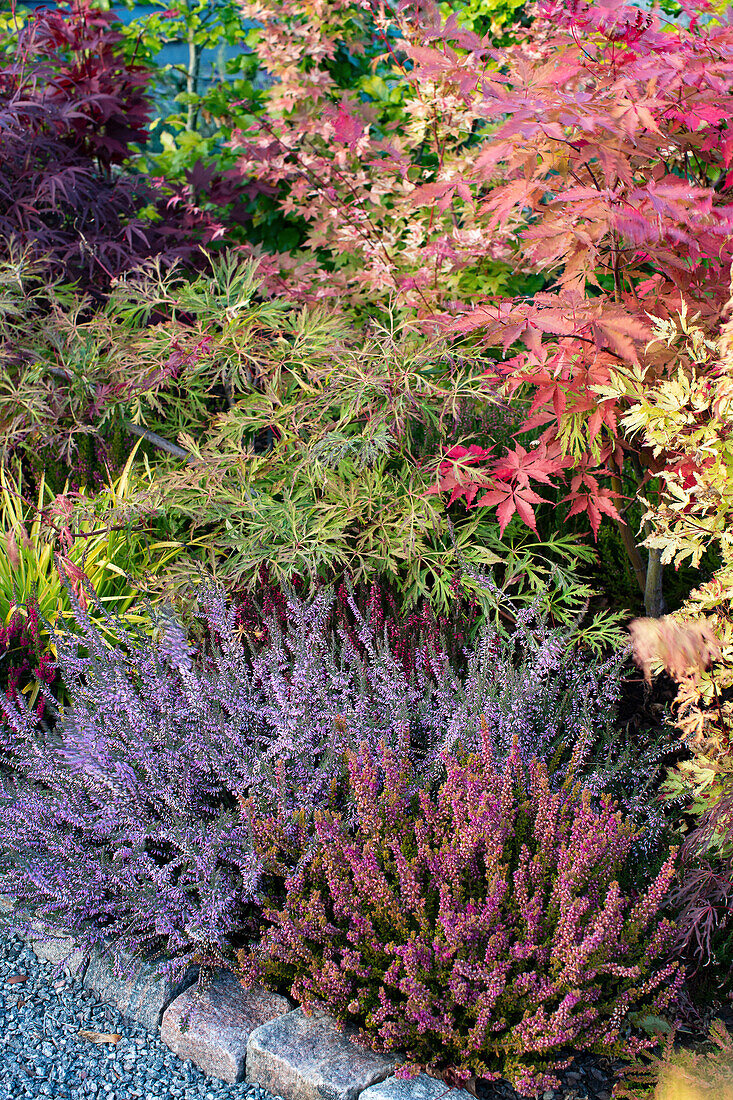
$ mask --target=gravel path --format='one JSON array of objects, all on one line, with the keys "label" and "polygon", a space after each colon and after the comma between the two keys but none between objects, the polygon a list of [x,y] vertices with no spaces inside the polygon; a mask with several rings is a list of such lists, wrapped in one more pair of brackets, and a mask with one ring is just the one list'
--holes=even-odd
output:
[{"label": "gravel path", "polygon": [[[245,1084],[229,1085],[204,1075],[189,1062],[182,1062],[144,1028],[122,1017],[116,1009],[101,1003],[79,981],[55,974],[55,965],[39,961],[30,949],[18,938],[0,935],[0,1100],[48,1097],[69,1100],[94,1097],[98,1100],[158,1100],[273,1100],[262,1088]],[[122,1036],[118,1043],[98,1045],[79,1036],[80,1030]]]}]

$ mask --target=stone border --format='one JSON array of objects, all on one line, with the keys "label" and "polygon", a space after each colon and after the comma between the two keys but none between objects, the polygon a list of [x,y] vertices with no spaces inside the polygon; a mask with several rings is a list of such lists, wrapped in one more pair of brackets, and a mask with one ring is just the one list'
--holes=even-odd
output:
[{"label": "stone border", "polygon": [[[155,963],[129,961],[126,978],[114,973],[111,954],[96,950],[86,963],[73,938],[52,932],[44,922],[24,918],[28,931],[20,934],[39,959],[53,963],[81,981],[102,1000],[154,1033],[181,1059],[188,1059],[206,1074],[231,1083],[248,1081],[285,1100],[407,1100],[474,1100],[469,1093],[423,1074],[408,1080],[394,1076],[399,1060],[373,1051],[356,1040],[353,1032],[340,1030],[332,1018],[320,1012],[308,1017],[301,1008],[294,1009],[289,999],[256,986],[245,989],[229,971],[217,972],[205,992],[195,989],[199,968],[191,967],[180,981],[172,982]],[[0,916],[14,912],[13,899],[0,896]]]}]

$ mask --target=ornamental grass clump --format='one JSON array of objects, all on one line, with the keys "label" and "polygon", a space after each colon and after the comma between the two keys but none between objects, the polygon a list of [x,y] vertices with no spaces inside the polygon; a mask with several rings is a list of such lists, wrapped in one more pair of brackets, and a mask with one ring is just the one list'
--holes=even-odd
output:
[{"label": "ornamental grass clump", "polygon": [[557,1073],[582,1051],[632,1056],[649,1044],[630,1028],[629,1011],[663,1012],[681,982],[680,969],[666,954],[676,932],[659,913],[674,873],[674,851],[640,893],[620,886],[629,875],[635,830],[611,804],[569,784],[554,791],[543,763],[524,764],[516,746],[502,766],[496,764],[487,740],[480,754],[446,759],[444,781],[435,793],[422,787],[408,759],[385,748],[380,758],[364,751],[351,756],[349,775],[356,815],[350,820],[332,808],[316,814],[314,843],[304,843],[296,871],[286,872],[294,857],[292,833],[286,842],[279,822],[252,818],[258,846],[272,874],[283,874],[282,902],[265,908],[262,942],[238,953],[243,979],[285,989],[308,1010],[324,1007],[343,1024],[358,1025],[375,1047],[407,1053],[406,1074],[420,1067],[460,1078],[508,1079],[520,1092],[532,1096],[558,1085]]}]

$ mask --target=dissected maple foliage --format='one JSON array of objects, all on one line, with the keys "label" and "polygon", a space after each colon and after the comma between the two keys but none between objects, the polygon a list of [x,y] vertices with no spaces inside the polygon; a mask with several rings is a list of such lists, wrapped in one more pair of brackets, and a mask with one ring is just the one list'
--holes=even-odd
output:
[{"label": "dissected maple foliage", "polygon": [[[713,330],[728,296],[733,220],[731,197],[733,141],[727,120],[733,115],[733,31],[729,24],[664,24],[659,16],[611,0],[591,5],[571,1],[546,3],[539,11],[530,42],[497,50],[452,48],[447,42],[407,49],[419,80],[451,82],[456,98],[495,127],[463,169],[440,177],[444,193],[469,185],[478,219],[515,247],[523,262],[547,274],[548,289],[529,298],[495,299],[477,305],[452,321],[452,332],[477,335],[502,352],[489,373],[503,382],[508,395],[529,392],[533,400],[523,430],[540,432],[537,450],[517,445],[512,456],[492,456],[458,487],[444,464],[438,486],[477,505],[496,506],[502,529],[515,512],[532,527],[539,496],[531,486],[568,479],[569,515],[586,512],[595,533],[604,514],[624,525],[619,508],[621,476],[630,473],[640,487],[665,468],[665,453],[652,456],[635,446],[621,420],[646,388],[677,367],[674,353],[652,337],[654,319],[665,319],[685,308],[695,312],[703,329]],[[619,392],[612,379],[621,366],[636,371],[637,392]],[[415,207],[435,204],[435,188],[431,186],[413,192]],[[626,544],[636,568],[641,562],[627,528]]]},{"label": "dissected maple foliage", "polygon": [[721,656],[720,644],[713,631],[711,623],[706,619],[679,621],[670,615],[658,619],[650,618],[635,618],[629,625],[634,658],[638,666],[643,669],[645,680],[651,683],[651,672],[655,665],[663,667],[673,679],[679,682],[709,668],[711,664]]},{"label": "dissected maple foliage", "polygon": [[[666,457],[635,445],[624,418],[642,392],[672,370],[675,354],[653,339],[654,323],[689,307],[711,331],[727,298],[733,221],[730,191],[733,144],[726,121],[733,113],[733,33],[727,24],[672,23],[614,0],[592,5],[554,0],[534,9],[531,36],[500,48],[441,17],[431,3],[311,2],[293,12],[282,0],[260,0],[243,6],[262,28],[255,49],[264,68],[274,77],[264,112],[234,136],[243,169],[273,188],[285,213],[297,213],[307,227],[306,249],[299,255],[260,254],[261,271],[274,289],[305,300],[346,300],[351,307],[392,295],[421,314],[452,317],[451,330],[499,349],[489,373],[510,398],[530,394],[530,409],[522,429],[540,436],[508,453],[447,452],[439,466],[436,488],[475,506],[495,507],[502,531],[514,515],[536,529],[535,510],[553,486],[563,486],[568,517],[583,514],[596,535],[604,516],[617,522],[649,610],[661,611],[659,549],[652,547],[645,563],[621,505],[624,489],[652,491],[648,481],[665,470]],[[373,77],[348,92],[336,84],[331,70],[347,39],[355,52],[384,48]],[[545,280],[545,289],[530,296],[496,297],[518,281],[506,274],[510,268]],[[619,391],[616,373],[627,366],[638,374],[637,392]]]},{"label": "dissected maple foliage", "polygon": [[[676,370],[645,389],[623,420],[651,456],[665,455],[661,492],[656,503],[647,502],[648,544],[658,549],[664,561],[700,563],[703,554],[711,549],[720,555],[721,566],[694,591],[675,615],[678,625],[656,637],[646,620],[641,640],[647,678],[656,657],[679,683],[674,706],[674,722],[691,754],[669,771],[662,788],[662,796],[678,806],[682,800],[694,824],[682,853],[688,864],[673,901],[680,908],[680,938],[690,959],[705,969],[718,962],[722,973],[730,973],[733,882],[733,755],[733,528],[733,450],[730,445],[733,422],[733,322],[727,320],[718,339],[711,339],[695,317],[682,310],[678,316],[655,323],[654,339],[675,354]],[[617,386],[633,392],[638,383],[632,370],[617,371]]]}]

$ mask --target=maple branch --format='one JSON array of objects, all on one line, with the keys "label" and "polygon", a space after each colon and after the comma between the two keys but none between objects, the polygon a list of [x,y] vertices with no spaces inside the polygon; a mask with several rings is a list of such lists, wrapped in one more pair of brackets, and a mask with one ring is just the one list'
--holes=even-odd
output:
[{"label": "maple branch", "polygon": [[[326,202],[345,217],[363,240],[369,243],[374,242],[383,254],[388,266],[394,267],[392,258],[382,238],[361,226],[358,221],[348,217],[349,205],[332,200],[328,194],[328,188],[311,169],[304,168],[299,160],[297,150],[287,146],[277,134],[264,116],[258,122],[285,152],[293,156],[295,170],[312,186],[317,187]],[[349,179],[334,166],[334,173],[351,194],[354,200],[366,215],[363,199],[358,193]],[[420,287],[416,285],[416,289],[426,308],[430,306]],[[395,286],[395,290],[399,293],[399,287]]]},{"label": "maple branch", "polygon": [[[195,460],[189,452],[152,431],[124,419],[122,423],[127,432],[145,440],[154,446],[171,454],[176,457],[183,458],[190,464],[195,464]],[[71,374],[62,368],[54,367],[49,365],[45,368],[52,376],[60,378],[67,382],[73,381]]]},{"label": "maple branch", "polygon": [[617,302],[621,302],[623,287],[620,272],[620,256],[618,248],[618,236],[614,231],[611,235],[612,241],[612,245],[611,249],[613,257],[613,262],[612,267],[614,286],[614,295]]},{"label": "maple branch", "polygon": [[588,161],[584,161],[584,165],[588,171],[589,175],[590,175],[597,190],[601,190],[600,185]]},{"label": "maple branch", "polygon": [[154,432],[141,426],[123,419],[122,423],[125,429],[128,433],[143,439],[158,448],[167,452],[176,457],[185,459],[190,464],[195,464],[195,460],[190,452],[173,443]]},{"label": "maple branch", "polygon": [[570,32],[574,40],[577,47],[582,54],[592,62],[597,65],[598,59],[590,54],[581,44],[575,27],[573,25]]}]

